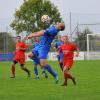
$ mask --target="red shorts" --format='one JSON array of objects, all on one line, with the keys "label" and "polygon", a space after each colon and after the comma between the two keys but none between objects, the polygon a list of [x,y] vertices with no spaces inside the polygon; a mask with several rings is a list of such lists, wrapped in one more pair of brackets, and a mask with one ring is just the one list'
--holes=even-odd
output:
[{"label": "red shorts", "polygon": [[14,61],[21,63],[19,64],[24,64],[25,62],[25,57],[15,56]]},{"label": "red shorts", "polygon": [[73,64],[73,60],[71,59],[67,59],[69,60],[65,60],[63,68],[64,67],[65,67],[69,69],[71,68]]}]

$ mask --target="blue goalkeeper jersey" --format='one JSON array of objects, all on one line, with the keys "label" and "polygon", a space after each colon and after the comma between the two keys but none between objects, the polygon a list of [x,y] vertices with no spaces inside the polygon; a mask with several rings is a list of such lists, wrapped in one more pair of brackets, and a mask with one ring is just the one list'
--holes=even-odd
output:
[{"label": "blue goalkeeper jersey", "polygon": [[42,46],[48,50],[50,50],[51,44],[57,34],[58,34],[59,30],[53,25],[52,26],[44,31],[44,35],[40,38],[40,46]]},{"label": "blue goalkeeper jersey", "polygon": [[33,47],[34,48],[37,46],[39,46],[39,42],[34,42]]}]

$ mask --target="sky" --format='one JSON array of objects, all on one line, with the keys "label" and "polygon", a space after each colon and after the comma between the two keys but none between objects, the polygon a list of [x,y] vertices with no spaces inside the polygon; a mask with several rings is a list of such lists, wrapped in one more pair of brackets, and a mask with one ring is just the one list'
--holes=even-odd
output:
[{"label": "sky", "polygon": [[[100,0],[49,0],[51,1],[56,5],[57,5],[60,10],[61,13],[64,14],[71,12],[76,13],[100,13]],[[20,6],[23,2],[23,0],[0,0],[0,18],[8,18],[13,17],[13,14],[16,8],[20,7]]]},{"label": "sky", "polygon": [[[100,0],[49,0],[57,6],[61,13],[62,17],[67,25],[68,22],[69,24],[69,14],[71,11],[72,15],[72,23],[82,23],[87,22],[89,23],[100,22]],[[0,0],[0,23],[7,23],[11,22],[9,20],[13,18],[14,16],[15,9],[19,8],[20,6],[23,2],[23,0]]]}]

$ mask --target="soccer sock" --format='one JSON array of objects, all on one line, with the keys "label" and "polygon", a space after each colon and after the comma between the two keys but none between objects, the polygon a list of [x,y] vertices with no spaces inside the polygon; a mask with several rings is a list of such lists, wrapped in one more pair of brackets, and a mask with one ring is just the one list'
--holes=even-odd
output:
[{"label": "soccer sock", "polygon": [[61,69],[63,72],[63,63],[59,63]]},{"label": "soccer sock", "polygon": [[34,73],[37,77],[38,76],[38,72],[37,67],[34,67]]},{"label": "soccer sock", "polygon": [[58,76],[57,75],[52,69],[50,66],[51,65],[46,64],[45,69],[54,77]]},{"label": "soccer sock", "polygon": [[29,74],[30,71],[26,68],[22,68],[23,70]]},{"label": "soccer sock", "polygon": [[11,68],[12,72],[12,76],[15,77],[15,67],[16,66],[12,65],[12,70]]}]

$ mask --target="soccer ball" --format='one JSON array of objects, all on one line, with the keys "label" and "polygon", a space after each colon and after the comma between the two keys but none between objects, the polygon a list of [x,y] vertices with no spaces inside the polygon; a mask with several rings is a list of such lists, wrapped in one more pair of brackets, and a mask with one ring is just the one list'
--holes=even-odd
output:
[{"label": "soccer ball", "polygon": [[44,15],[41,17],[41,21],[44,22],[49,22],[50,20],[49,16],[48,15]]}]

